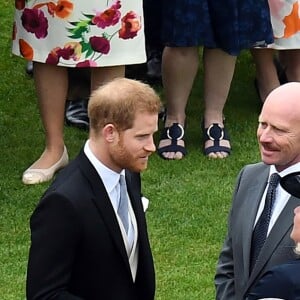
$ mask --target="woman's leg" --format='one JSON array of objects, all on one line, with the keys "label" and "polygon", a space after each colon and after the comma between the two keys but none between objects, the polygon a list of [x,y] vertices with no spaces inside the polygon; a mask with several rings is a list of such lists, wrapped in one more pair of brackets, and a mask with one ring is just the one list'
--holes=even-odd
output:
[{"label": "woman's leg", "polygon": [[44,169],[49,168],[61,158],[64,148],[63,128],[64,126],[64,115],[65,103],[67,94],[68,82],[67,69],[63,67],[59,67],[52,65],[34,62],[34,80],[36,88],[41,118],[45,133],[45,149],[41,157],[34,163],[33,168]]},{"label": "woman's leg", "polygon": [[[203,53],[204,67],[204,99],[205,103],[204,122],[204,127],[207,128],[214,123],[218,123],[222,129],[224,127],[223,120],[224,118],[223,111],[228,95],[235,67],[236,58],[219,49],[209,49],[205,48]],[[224,151],[210,152],[207,157],[216,158],[224,158],[229,155],[230,147],[230,141],[222,138],[219,143],[221,147],[228,148],[228,152]],[[205,143],[204,148],[213,147],[214,141],[209,139]]]},{"label": "woman's leg", "polygon": [[285,70],[285,73],[289,82],[300,82],[300,50],[298,49],[295,49],[291,50],[280,50],[279,53],[279,58]]},{"label": "woman's leg", "polygon": [[[184,128],[186,115],[185,114],[185,110],[187,103],[193,84],[196,75],[198,70],[199,58],[198,47],[165,47],[162,59],[162,78],[166,103],[167,115],[166,113],[165,127],[170,127],[174,123],[178,123]],[[182,159],[184,155],[181,151],[175,152],[170,152],[166,151],[161,154],[165,159]],[[158,149],[171,145],[171,139],[162,139],[159,144]],[[177,141],[177,145],[184,146],[184,141],[181,139]]]},{"label": "woman's leg", "polygon": [[28,184],[34,184],[44,182],[50,180],[58,169],[66,165],[68,161],[68,157],[64,149],[63,129],[64,123],[64,113],[68,82],[67,72],[66,68],[40,63],[34,62],[34,79],[41,118],[45,133],[45,148],[40,158],[23,173],[23,183]]},{"label": "woman's leg", "polygon": [[278,77],[276,68],[274,62],[274,49],[259,49],[253,48],[251,51],[256,67],[256,80],[257,88],[261,101],[264,102],[269,93],[274,89],[280,85]]},{"label": "woman's leg", "polygon": [[115,78],[122,77],[126,76],[125,75],[125,66],[115,66],[111,67],[104,67],[92,68],[91,71],[91,91],[95,90],[96,89],[101,85]]}]

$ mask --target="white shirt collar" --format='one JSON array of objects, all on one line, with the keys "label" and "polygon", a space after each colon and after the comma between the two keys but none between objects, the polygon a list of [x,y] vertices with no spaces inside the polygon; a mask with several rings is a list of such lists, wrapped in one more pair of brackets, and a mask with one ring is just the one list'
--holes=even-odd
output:
[{"label": "white shirt collar", "polygon": [[[277,192],[276,199],[274,204],[273,211],[270,222],[268,230],[268,234],[278,218],[280,214],[286,205],[289,200],[291,195],[281,187],[280,183],[277,188]],[[270,166],[269,179],[272,173],[277,173],[282,177],[288,174],[298,171],[300,171],[300,163],[297,163],[293,165],[280,172],[277,172],[275,166],[273,165]],[[261,213],[262,209],[263,209],[264,201],[261,201],[258,214],[256,220],[257,223],[258,218]],[[263,199],[265,198],[267,187],[263,195]]]},{"label": "white shirt collar", "polygon": [[300,162],[297,163],[287,168],[280,172],[277,171],[274,165],[271,165],[270,167],[269,178],[270,176],[270,175],[274,173],[278,173],[281,177],[283,177],[291,173],[295,172],[300,171]]},{"label": "white shirt collar", "polygon": [[93,153],[89,145],[89,140],[87,140],[84,147],[84,152],[89,160],[94,167],[101,178],[103,182],[107,192],[110,194],[119,182],[120,174],[124,175],[125,175],[125,170],[122,170],[121,173],[118,173],[110,169],[103,164]]}]

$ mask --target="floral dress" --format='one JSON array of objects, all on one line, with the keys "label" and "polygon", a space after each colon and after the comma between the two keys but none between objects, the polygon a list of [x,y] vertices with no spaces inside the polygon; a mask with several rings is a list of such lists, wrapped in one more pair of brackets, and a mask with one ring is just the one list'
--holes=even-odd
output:
[{"label": "floral dress", "polygon": [[272,48],[279,49],[300,49],[300,1],[296,0],[269,0],[269,3],[271,15],[271,20],[273,29],[274,37],[274,44],[271,45]]},{"label": "floral dress", "polygon": [[66,67],[96,67],[133,64],[145,62],[146,58],[143,22],[143,6],[141,0],[54,0],[47,2],[47,0],[15,0],[15,11],[12,52],[29,60]]}]

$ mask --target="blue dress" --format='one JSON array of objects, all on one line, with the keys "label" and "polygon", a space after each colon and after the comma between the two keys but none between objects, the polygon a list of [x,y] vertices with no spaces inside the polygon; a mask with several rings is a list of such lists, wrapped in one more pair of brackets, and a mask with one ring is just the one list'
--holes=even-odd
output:
[{"label": "blue dress", "polygon": [[219,48],[232,55],[238,55],[241,50],[250,48],[256,46],[265,46],[273,42],[273,35],[268,2],[267,0],[176,0],[168,1],[164,0],[163,13],[162,40],[165,45],[172,47],[180,47],[203,46],[210,48]]}]

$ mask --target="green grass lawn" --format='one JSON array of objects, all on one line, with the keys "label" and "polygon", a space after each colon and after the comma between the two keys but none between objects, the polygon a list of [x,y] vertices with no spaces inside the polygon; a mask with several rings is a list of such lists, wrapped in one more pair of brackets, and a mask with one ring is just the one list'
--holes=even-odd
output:
[{"label": "green grass lawn", "polygon": [[[156,299],[165,300],[182,299],[214,299],[214,285],[213,280],[217,258],[226,232],[227,216],[231,201],[231,196],[237,174],[242,166],[260,160],[255,133],[260,105],[253,86],[254,68],[251,57],[248,52],[243,52],[239,58],[230,94],[225,111],[226,121],[232,141],[232,154],[227,160],[208,160],[202,153],[202,135],[200,130],[203,108],[202,78],[203,74],[201,67],[193,89],[187,109],[186,143],[189,155],[183,161],[164,161],[155,154],[151,157],[148,170],[143,173],[143,192],[150,200],[150,206],[147,215],[149,232],[156,266],[157,282]],[[0,143],[1,147],[0,166],[0,299],[7,300],[25,299],[25,288],[26,270],[29,242],[29,218],[35,206],[48,184],[26,186],[21,183],[21,173],[42,153],[44,137],[36,102],[36,95],[32,80],[24,73],[25,61],[17,57],[11,55],[11,31],[14,8],[13,1],[0,0],[0,22],[1,26],[0,37],[0,90],[1,94],[0,119]],[[76,155],[87,137],[87,132],[65,127],[65,138],[71,159]]]}]

